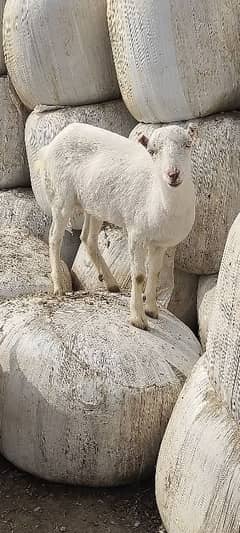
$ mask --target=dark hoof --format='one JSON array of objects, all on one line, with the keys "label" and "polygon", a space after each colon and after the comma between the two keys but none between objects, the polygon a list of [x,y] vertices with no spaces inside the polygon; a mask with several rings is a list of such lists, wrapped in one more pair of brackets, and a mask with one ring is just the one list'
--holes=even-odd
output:
[{"label": "dark hoof", "polygon": [[110,287],[108,287],[108,291],[112,293],[120,293],[120,289],[118,285],[114,285]]},{"label": "dark hoof", "polygon": [[159,316],[158,311],[154,311],[146,309],[145,310],[145,314],[151,318],[156,319],[158,319]]}]

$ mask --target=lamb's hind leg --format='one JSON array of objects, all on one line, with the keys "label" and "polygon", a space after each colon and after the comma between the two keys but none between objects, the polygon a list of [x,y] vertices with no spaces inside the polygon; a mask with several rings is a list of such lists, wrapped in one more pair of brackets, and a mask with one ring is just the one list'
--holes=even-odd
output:
[{"label": "lamb's hind leg", "polygon": [[89,226],[91,217],[88,213],[84,212],[84,221],[80,237],[80,240],[86,244],[89,233]]},{"label": "lamb's hind leg", "polygon": [[85,213],[85,217],[83,231],[82,229],[81,239],[84,243],[87,249],[88,254],[96,267],[98,272],[100,281],[105,281],[107,288],[109,292],[119,292],[120,290],[118,285],[115,279],[111,273],[100,252],[98,245],[98,236],[102,226],[102,221],[96,218]]},{"label": "lamb's hind leg", "polygon": [[56,204],[52,206],[52,222],[49,235],[49,253],[51,269],[51,274],[53,285],[54,294],[60,296],[64,295],[64,288],[61,271],[60,262],[60,255],[62,243],[65,230],[71,211],[71,206],[67,208],[62,204]]}]

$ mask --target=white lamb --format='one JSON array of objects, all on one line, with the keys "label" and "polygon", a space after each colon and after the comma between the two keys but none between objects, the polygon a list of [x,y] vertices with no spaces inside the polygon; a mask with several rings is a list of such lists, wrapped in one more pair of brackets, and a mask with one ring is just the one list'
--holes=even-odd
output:
[{"label": "white lamb", "polygon": [[[108,131],[85,124],[74,123],[63,129],[52,142],[41,150],[37,166],[40,171],[52,213],[52,223],[49,240],[51,271],[55,295],[63,295],[60,265],[60,250],[65,229],[75,207],[80,207],[85,214],[85,222],[81,237],[87,248],[88,252],[98,271],[100,279],[104,280],[109,291],[118,291],[119,287],[102,257],[98,247],[98,236],[103,220],[126,229],[128,234],[132,284],[130,307],[130,323],[141,329],[148,329],[146,314],[157,319],[158,313],[156,294],[159,274],[166,249],[175,246],[187,236],[193,226],[195,215],[195,195],[191,175],[191,147],[196,131],[192,124],[187,129],[177,126],[168,126],[156,129],[148,140],[145,135],[140,135],[138,143]],[[143,289],[146,277],[144,268],[148,251],[148,273],[145,290],[145,311],[143,304]]]}]

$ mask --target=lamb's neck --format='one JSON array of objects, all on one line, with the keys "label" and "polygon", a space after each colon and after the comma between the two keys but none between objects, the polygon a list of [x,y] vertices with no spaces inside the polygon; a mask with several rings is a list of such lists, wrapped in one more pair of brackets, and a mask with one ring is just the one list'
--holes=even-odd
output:
[{"label": "lamb's neck", "polygon": [[191,179],[183,183],[178,187],[174,188],[169,187],[166,183],[159,183],[159,179],[154,182],[149,195],[148,206],[148,225],[151,231],[156,231],[156,241],[159,230],[160,222],[166,221],[166,216],[169,222],[175,220],[174,224],[178,224],[182,225],[182,220],[185,220],[186,225],[190,224],[189,220],[191,221],[194,215],[195,197],[194,188]]},{"label": "lamb's neck", "polygon": [[183,183],[179,186],[175,188],[170,186],[164,182],[161,183],[160,191],[161,201],[165,212],[171,214],[178,215],[182,215],[184,209],[188,210],[193,204],[195,196],[193,182],[189,179],[185,179]]}]

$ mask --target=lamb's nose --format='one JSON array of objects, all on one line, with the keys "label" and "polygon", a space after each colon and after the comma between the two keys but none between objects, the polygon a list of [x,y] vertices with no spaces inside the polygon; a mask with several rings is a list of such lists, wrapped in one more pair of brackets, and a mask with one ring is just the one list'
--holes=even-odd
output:
[{"label": "lamb's nose", "polygon": [[171,180],[171,182],[176,182],[179,177],[180,173],[181,172],[177,169],[172,169],[168,171],[168,175]]}]

